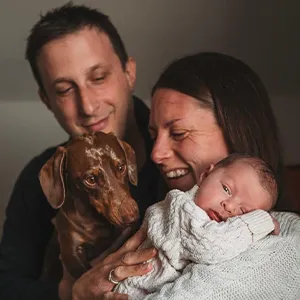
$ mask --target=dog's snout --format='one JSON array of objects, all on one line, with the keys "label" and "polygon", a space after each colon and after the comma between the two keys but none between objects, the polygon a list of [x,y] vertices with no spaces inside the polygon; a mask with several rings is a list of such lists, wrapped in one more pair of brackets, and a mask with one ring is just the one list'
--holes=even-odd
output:
[{"label": "dog's snout", "polygon": [[138,207],[136,203],[133,199],[130,199],[122,208],[121,214],[122,218],[122,223],[126,225],[131,225],[135,223],[139,220],[139,211]]},{"label": "dog's snout", "polygon": [[135,223],[139,220],[139,216],[138,212],[136,213],[134,213],[129,215],[123,216],[123,223],[126,225],[130,225]]}]

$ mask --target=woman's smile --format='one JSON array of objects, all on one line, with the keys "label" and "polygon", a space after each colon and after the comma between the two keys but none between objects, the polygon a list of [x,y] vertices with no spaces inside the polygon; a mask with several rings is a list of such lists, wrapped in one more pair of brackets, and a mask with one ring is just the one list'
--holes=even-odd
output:
[{"label": "woman's smile", "polygon": [[170,189],[173,189],[188,190],[193,186],[194,178],[193,173],[191,168],[177,168],[179,169],[174,169],[167,172],[162,172],[163,175]]},{"label": "woman's smile", "polygon": [[189,171],[188,169],[175,169],[164,173],[165,177],[169,179],[177,179],[182,177],[186,175]]}]

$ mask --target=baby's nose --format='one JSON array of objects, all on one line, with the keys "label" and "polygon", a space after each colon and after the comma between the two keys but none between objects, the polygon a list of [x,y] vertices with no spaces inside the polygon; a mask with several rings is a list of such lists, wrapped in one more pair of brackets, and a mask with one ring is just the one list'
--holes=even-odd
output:
[{"label": "baby's nose", "polygon": [[231,199],[229,200],[224,200],[222,203],[222,207],[223,205],[224,210],[232,216],[237,215],[239,210],[239,206],[237,202]]}]

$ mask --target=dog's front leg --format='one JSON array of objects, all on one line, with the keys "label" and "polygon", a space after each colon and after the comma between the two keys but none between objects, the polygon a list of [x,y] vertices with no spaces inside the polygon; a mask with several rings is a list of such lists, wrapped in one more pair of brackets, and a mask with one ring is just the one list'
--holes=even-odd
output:
[{"label": "dog's front leg", "polygon": [[78,278],[91,267],[87,260],[87,257],[85,248],[85,244],[78,240],[77,233],[73,232],[67,236],[64,236],[63,241],[60,243],[61,247],[61,254],[62,260],[69,273],[76,279]]}]

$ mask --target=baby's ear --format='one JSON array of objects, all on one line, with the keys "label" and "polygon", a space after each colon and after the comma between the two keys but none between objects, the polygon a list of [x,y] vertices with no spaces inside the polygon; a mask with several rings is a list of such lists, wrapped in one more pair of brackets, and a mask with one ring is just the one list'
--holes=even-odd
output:
[{"label": "baby's ear", "polygon": [[206,168],[206,170],[201,173],[200,176],[199,181],[198,179],[197,185],[200,186],[203,181],[209,174],[214,168],[214,166],[215,165],[211,164]]}]

